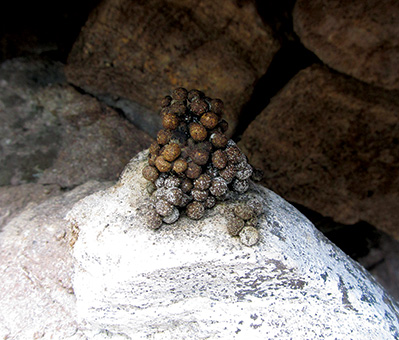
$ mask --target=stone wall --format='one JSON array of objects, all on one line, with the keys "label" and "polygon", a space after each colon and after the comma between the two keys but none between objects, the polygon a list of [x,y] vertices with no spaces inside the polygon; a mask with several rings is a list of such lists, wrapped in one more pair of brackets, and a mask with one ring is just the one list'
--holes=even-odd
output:
[{"label": "stone wall", "polygon": [[[140,1],[116,0],[90,0],[83,5],[74,1],[55,10],[49,0],[33,5],[17,0],[9,11],[0,10],[2,25],[0,32],[0,187],[0,232],[23,211],[62,195],[88,181],[115,181],[127,162],[138,152],[149,146],[160,126],[160,100],[176,87],[197,88],[225,102],[225,118],[230,125],[229,134],[248,156],[249,161],[265,172],[262,184],[303,210],[321,230],[343,230],[341,240],[356,230],[355,244],[365,244],[369,226],[380,236],[368,242],[366,254],[355,256],[392,289],[391,294],[398,298],[396,261],[399,250],[399,125],[399,3],[395,1],[289,0],[280,1],[230,0],[221,2],[184,0]],[[344,248],[352,255],[353,247]],[[44,15],[50,8],[52,16]],[[341,246],[339,237],[333,241]]]}]

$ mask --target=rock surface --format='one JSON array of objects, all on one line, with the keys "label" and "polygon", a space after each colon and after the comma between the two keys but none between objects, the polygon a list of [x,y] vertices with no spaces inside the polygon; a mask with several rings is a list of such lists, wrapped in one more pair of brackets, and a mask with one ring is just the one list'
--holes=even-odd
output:
[{"label": "rock surface", "polygon": [[28,206],[17,216],[12,217],[0,233],[0,280],[1,284],[0,295],[0,338],[21,340],[38,339],[88,339],[79,329],[76,320],[76,300],[74,295],[71,281],[73,261],[68,240],[68,225],[64,218],[67,211],[79,200],[97,190],[103,189],[110,185],[92,181],[85,184],[69,192],[51,198],[40,204],[32,203]]},{"label": "rock surface", "polygon": [[43,184],[56,184],[62,187],[72,187],[92,179],[110,180],[116,178],[130,158],[150,144],[152,140],[148,135],[133,126],[108,107],[90,96],[81,94],[66,84],[62,71],[62,64],[35,59],[13,59],[0,64],[0,116],[2,123],[0,127],[0,185],[14,185],[37,181]]},{"label": "rock surface", "polygon": [[265,171],[263,183],[287,200],[298,203],[342,223],[352,224],[362,219],[399,239],[399,230],[397,222],[399,218],[399,147],[399,98],[396,92],[386,91],[331,72],[326,68],[314,66],[302,71],[290,81],[284,89],[272,99],[270,104],[245,131],[240,146],[247,155],[251,163]]},{"label": "rock surface", "polygon": [[314,1],[298,0],[293,11],[294,28],[304,45],[318,56],[321,60],[334,69],[352,76],[365,82],[383,87],[387,89],[399,89],[399,72],[397,66],[399,62],[399,1],[361,0],[352,1],[334,0],[318,0]]},{"label": "rock surface", "polygon": [[228,234],[223,211],[229,203],[225,202],[206,214],[204,220],[194,221],[182,218],[174,225],[165,225],[156,231],[148,229],[142,222],[140,207],[146,198],[145,190],[146,182],[141,175],[148,153],[142,153],[127,166],[120,181],[113,187],[85,198],[75,205],[68,218],[78,237],[73,250],[76,265],[73,285],[77,299],[78,317],[86,335],[98,339],[116,338],[131,339],[149,338],[154,339],[208,338],[257,339],[307,338],[394,339],[399,336],[398,306],[382,289],[361,266],[351,260],[317,231],[311,223],[293,207],[274,193],[260,186],[251,185],[251,193],[263,202],[264,215],[260,219],[261,242],[253,247],[247,247]]},{"label": "rock surface", "polygon": [[[255,82],[265,73],[279,45],[270,28],[263,24],[252,1],[226,1],[222,4],[209,0],[199,2],[192,0],[179,1],[173,0],[134,2],[127,0],[106,0],[91,14],[69,56],[66,72],[69,81],[97,96],[105,97],[116,105],[132,113],[130,117],[137,126],[148,129],[155,135],[159,128],[159,100],[175,87],[198,88],[213,97],[223,99],[226,103],[227,118],[233,130],[242,107],[249,99]],[[152,113],[151,118],[138,113],[134,103],[138,103]]]},{"label": "rock surface", "polygon": [[27,206],[33,203],[39,204],[53,196],[60,195],[60,187],[56,185],[43,185],[35,183],[26,184],[15,186],[8,186],[0,187],[0,232],[3,226]]}]

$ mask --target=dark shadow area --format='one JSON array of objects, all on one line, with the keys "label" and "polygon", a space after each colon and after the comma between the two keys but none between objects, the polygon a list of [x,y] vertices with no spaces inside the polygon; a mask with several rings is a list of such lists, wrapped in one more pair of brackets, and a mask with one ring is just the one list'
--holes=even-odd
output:
[{"label": "dark shadow area", "polygon": [[289,80],[293,77],[301,70],[315,63],[322,63],[314,54],[308,50],[298,41],[287,41],[275,55],[265,75],[259,79],[255,87],[250,100],[243,108],[240,114],[240,122],[233,137],[234,140],[238,141],[243,133],[251,122],[256,118],[269,103],[271,98],[286,85]]},{"label": "dark shadow area", "polygon": [[91,0],[83,1],[73,0],[64,2],[44,0],[34,1],[20,1],[2,1],[0,5],[0,61],[16,57],[34,55],[44,56],[65,63],[69,52],[88,16],[90,12],[100,1],[98,0]]},{"label": "dark shadow area", "polygon": [[242,109],[240,115],[240,123],[233,137],[237,142],[248,126],[261,112],[270,102],[270,99],[275,95],[301,70],[313,64],[317,63],[322,64],[316,55],[304,47],[295,33],[293,27],[292,11],[296,0],[270,1],[266,1],[256,0],[256,6],[257,10],[264,23],[272,28],[276,38],[278,39],[282,47],[275,55],[265,75],[258,80],[256,84],[250,100]]}]

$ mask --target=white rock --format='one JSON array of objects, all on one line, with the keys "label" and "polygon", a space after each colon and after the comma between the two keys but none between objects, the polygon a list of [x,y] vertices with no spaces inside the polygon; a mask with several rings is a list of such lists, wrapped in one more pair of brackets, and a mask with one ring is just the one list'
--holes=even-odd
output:
[{"label": "white rock", "polygon": [[129,164],[116,186],[88,197],[79,202],[69,214],[68,218],[80,231],[73,252],[76,263],[73,285],[76,296],[79,321],[89,338],[159,339],[394,339],[399,337],[398,306],[364,269],[327,240],[308,220],[289,204],[271,191],[251,184],[251,193],[263,203],[265,213],[261,216],[259,225],[260,241],[253,247],[245,247],[237,237],[231,237],[227,232],[222,204],[207,212],[204,219],[197,221],[181,218],[175,224],[165,225],[154,231],[143,225],[138,208],[148,195],[145,190],[146,182],[141,176],[141,169],[144,165],[146,154],[142,153]]},{"label": "white rock", "polygon": [[[82,340],[87,339],[86,335],[80,331],[76,319],[76,300],[73,292],[71,279],[73,261],[68,240],[68,225],[64,218],[66,214],[76,202],[97,190],[103,189],[111,184],[103,184],[93,181],[80,186],[74,190],[38,203],[30,203],[16,215],[11,218],[0,233],[0,339],[30,340],[35,339],[57,339]],[[23,201],[20,194],[18,198]],[[30,189],[27,193],[31,195]]]}]

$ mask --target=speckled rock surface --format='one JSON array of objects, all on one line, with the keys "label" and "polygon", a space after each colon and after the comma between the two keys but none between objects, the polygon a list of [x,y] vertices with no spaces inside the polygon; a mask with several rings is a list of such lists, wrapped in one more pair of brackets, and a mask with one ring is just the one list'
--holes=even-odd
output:
[{"label": "speckled rock surface", "polygon": [[344,224],[353,224],[361,220],[365,221],[397,238],[399,238],[399,150],[399,97],[396,91],[388,91],[373,87],[320,66],[312,66],[298,73],[271,101],[267,107],[249,126],[245,132],[239,145],[254,166],[264,170],[263,184],[288,200],[300,204]]},{"label": "speckled rock surface", "polygon": [[68,224],[64,219],[66,213],[77,201],[94,192],[109,187],[110,183],[101,183],[92,181],[85,184],[69,192],[58,195],[40,203],[31,203],[16,216],[11,218],[0,233],[0,339],[26,340],[41,339],[57,339],[82,340],[87,338],[79,329],[76,319],[76,301],[71,282],[73,261],[70,253]]},{"label": "speckled rock surface", "polygon": [[377,85],[389,89],[399,89],[399,74],[397,66],[399,62],[399,2],[388,0],[358,0],[354,1],[336,0],[298,0],[295,5],[293,15],[295,31],[305,46],[312,51],[324,62],[331,67],[339,71],[371,84]]},{"label": "speckled rock surface", "polygon": [[72,187],[83,183],[90,179],[107,180],[115,180],[125,164],[139,151],[149,146],[152,140],[148,135],[136,128],[108,107],[90,96],[81,94],[66,83],[62,71],[62,64],[39,59],[20,58],[3,62],[0,66],[0,118],[2,122],[0,126],[0,186],[38,182],[42,184],[56,184],[62,187]]},{"label": "speckled rock surface", "polygon": [[[226,117],[230,124],[232,133],[237,122],[237,117],[242,107],[249,99],[255,83],[266,71],[279,46],[270,28],[263,23],[252,1],[224,1],[223,4],[210,0],[201,1],[187,0],[153,0],[147,1],[105,0],[91,14],[69,56],[66,71],[69,81],[91,93],[101,97],[114,105],[124,109],[127,116],[138,126],[155,135],[161,126],[157,114],[160,99],[173,88],[182,86],[188,89],[197,88],[207,93],[214,98],[220,98],[226,102]],[[137,110],[137,103],[146,109],[146,115]]]},{"label": "speckled rock surface", "polygon": [[259,220],[260,242],[252,247],[246,247],[228,233],[223,211],[229,203],[224,203],[207,212],[204,219],[197,221],[181,218],[176,224],[163,226],[156,231],[148,229],[141,221],[140,207],[145,198],[145,181],[141,176],[141,168],[145,165],[147,153],[142,153],[126,167],[121,179],[114,187],[87,197],[75,205],[67,217],[78,236],[72,252],[76,262],[73,285],[77,300],[78,319],[86,334],[93,339],[121,338],[126,339],[204,339],[290,339],[338,338],[343,339],[396,339],[399,335],[399,307],[361,266],[351,260],[321,235],[307,219],[288,203],[272,192],[260,186],[251,185],[251,193],[263,202],[264,213]]}]

